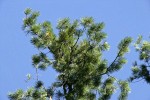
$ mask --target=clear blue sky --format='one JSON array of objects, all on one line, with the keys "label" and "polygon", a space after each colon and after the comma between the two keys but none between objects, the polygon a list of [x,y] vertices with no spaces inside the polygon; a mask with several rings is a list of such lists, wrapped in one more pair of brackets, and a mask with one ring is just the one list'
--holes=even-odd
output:
[{"label": "clear blue sky", "polygon": [[[105,23],[105,27],[104,31],[108,34],[108,41],[111,45],[110,52],[105,53],[104,57],[111,61],[115,58],[117,50],[116,47],[119,41],[126,36],[131,36],[135,39],[137,38],[138,34],[142,34],[146,39],[150,34],[150,0],[73,0],[15,0],[0,0],[0,100],[8,100],[7,95],[9,91],[14,91],[19,88],[25,89],[28,87],[33,85],[34,81],[33,80],[25,84],[26,74],[28,73],[35,74],[34,70],[31,63],[31,56],[37,53],[37,51],[30,43],[30,37],[25,35],[21,28],[22,24],[22,20],[24,17],[24,9],[29,7],[33,9],[41,12],[41,16],[39,17],[39,21],[50,20],[55,28],[58,19],[68,17],[72,19],[76,19],[87,16],[92,16],[97,21],[102,21]],[[150,89],[150,85],[148,85],[142,81],[140,82],[131,84],[131,88],[132,90],[129,96],[128,100],[150,100],[150,94],[149,96]],[[120,72],[115,75],[119,78],[127,78],[131,72],[130,71],[131,65],[134,60],[138,58],[137,53],[134,53],[134,49],[131,49],[131,52],[126,56],[129,60],[128,62]],[[45,72],[40,72],[40,79],[44,80],[46,87],[53,81],[56,76],[56,74],[53,70],[49,69]],[[117,100],[118,93],[116,93],[111,100]]]}]

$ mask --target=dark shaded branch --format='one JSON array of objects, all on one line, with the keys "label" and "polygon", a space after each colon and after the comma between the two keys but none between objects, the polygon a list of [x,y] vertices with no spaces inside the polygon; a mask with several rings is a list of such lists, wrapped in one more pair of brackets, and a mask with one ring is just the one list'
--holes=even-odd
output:
[{"label": "dark shaded branch", "polygon": [[[113,62],[109,65],[108,69],[115,63],[117,59],[120,55],[120,54],[124,47],[124,46],[123,44],[117,55]],[[123,43],[126,44],[126,43],[127,42]]]},{"label": "dark shaded branch", "polygon": [[39,79],[38,76],[39,78],[38,73],[38,68],[36,68],[36,78],[37,82]]},{"label": "dark shaded branch", "polygon": [[145,78],[141,78],[141,79],[133,82],[133,81],[130,83],[136,83],[141,81]]}]

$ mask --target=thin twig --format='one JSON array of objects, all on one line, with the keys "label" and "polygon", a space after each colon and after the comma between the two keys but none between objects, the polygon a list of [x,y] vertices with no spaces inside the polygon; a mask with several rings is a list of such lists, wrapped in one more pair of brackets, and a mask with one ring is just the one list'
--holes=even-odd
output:
[{"label": "thin twig", "polygon": [[145,78],[141,78],[141,79],[133,82],[133,81],[130,83],[136,83],[141,81]]},{"label": "thin twig", "polygon": [[38,81],[39,80],[38,77],[39,77],[38,74],[38,68],[36,68],[36,80]]}]

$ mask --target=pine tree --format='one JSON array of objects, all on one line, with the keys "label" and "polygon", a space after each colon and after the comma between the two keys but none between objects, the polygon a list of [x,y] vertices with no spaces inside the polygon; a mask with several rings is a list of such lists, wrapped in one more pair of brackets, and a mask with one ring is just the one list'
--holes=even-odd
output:
[{"label": "pine tree", "polygon": [[139,59],[141,62],[141,64],[138,64],[136,60],[134,64],[133,63],[132,71],[132,75],[129,80],[132,82],[132,81],[137,80],[143,80],[147,82],[148,83],[150,83],[150,69],[149,71],[150,65],[150,42],[148,41],[143,41],[142,37],[143,38],[141,35],[140,35],[137,40],[134,46],[135,46],[136,50],[139,54]]},{"label": "pine tree", "polygon": [[[119,43],[118,47],[118,51],[115,58],[113,62],[109,63],[107,60],[103,58],[103,52],[109,50],[109,45],[106,40],[107,34],[103,30],[105,24],[101,22],[97,24],[92,17],[85,17],[79,20],[75,20],[71,22],[69,18],[65,18],[58,21],[58,24],[56,28],[58,31],[58,33],[54,33],[50,22],[46,21],[41,23],[36,22],[40,12],[35,12],[30,9],[26,9],[25,14],[26,16],[24,20],[23,29],[27,34],[32,36],[31,43],[40,51],[39,54],[33,55],[32,60],[32,64],[37,72],[39,70],[47,70],[47,67],[52,67],[58,74],[56,81],[48,88],[44,87],[44,82],[40,81],[37,74],[37,78],[35,87],[28,88],[26,91],[19,89],[15,92],[9,94],[9,100],[46,100],[50,98],[54,98],[56,100],[64,99],[65,100],[109,100],[114,92],[115,92],[117,88],[121,88],[121,93],[118,99],[121,100],[126,100],[128,93],[130,90],[129,86],[128,81],[123,81],[119,80],[112,76],[112,74],[120,70],[126,62],[124,55],[129,51],[129,46],[132,40],[131,37],[126,37]],[[31,75],[28,75],[29,80]]]}]

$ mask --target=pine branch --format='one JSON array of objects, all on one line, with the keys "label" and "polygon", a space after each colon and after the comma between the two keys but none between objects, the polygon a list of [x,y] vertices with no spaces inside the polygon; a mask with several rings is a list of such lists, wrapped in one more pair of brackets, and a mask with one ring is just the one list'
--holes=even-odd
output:
[{"label": "pine branch", "polygon": [[107,71],[109,71],[109,70],[111,67],[116,61],[119,56],[120,58],[120,54],[124,48],[125,45],[127,41],[125,41],[125,42],[122,46],[114,60],[109,66]]},{"label": "pine branch", "polygon": [[36,80],[38,81],[39,80],[38,69],[37,67],[36,69]]},{"label": "pine branch", "polygon": [[133,82],[133,81],[130,83],[136,83],[141,81],[145,78],[141,78],[141,79]]},{"label": "pine branch", "polygon": [[119,51],[117,55],[113,61],[108,68],[108,69],[115,63],[117,59],[120,55],[120,54],[123,49],[123,46]]}]

